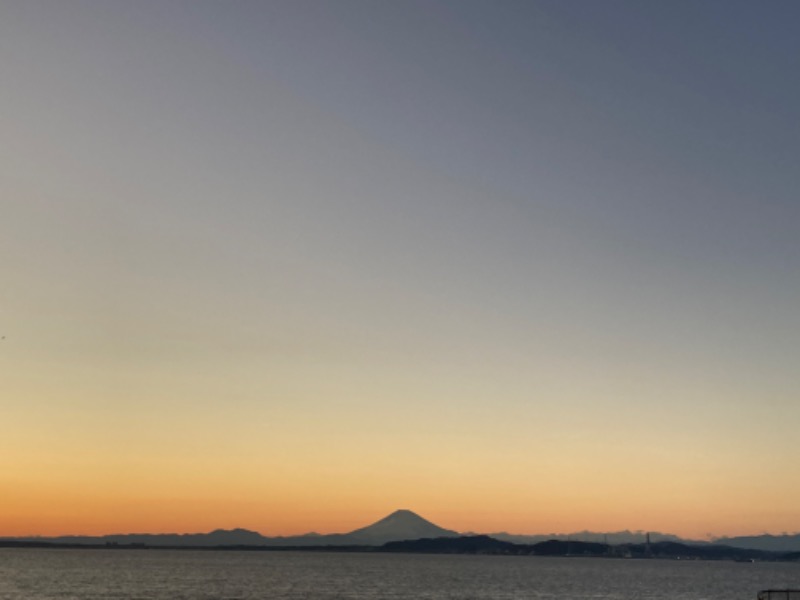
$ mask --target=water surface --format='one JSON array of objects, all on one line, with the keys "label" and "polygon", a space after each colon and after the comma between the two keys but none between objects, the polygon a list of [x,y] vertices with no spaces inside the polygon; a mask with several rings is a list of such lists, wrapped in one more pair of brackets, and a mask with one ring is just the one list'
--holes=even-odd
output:
[{"label": "water surface", "polygon": [[386,600],[390,599],[455,600],[565,599],[578,600],[755,600],[758,589],[800,587],[800,563],[738,563],[732,562],[481,556],[460,556],[302,552],[22,549],[0,549],[0,600],[74,599],[87,600],[113,599],[272,600]]}]

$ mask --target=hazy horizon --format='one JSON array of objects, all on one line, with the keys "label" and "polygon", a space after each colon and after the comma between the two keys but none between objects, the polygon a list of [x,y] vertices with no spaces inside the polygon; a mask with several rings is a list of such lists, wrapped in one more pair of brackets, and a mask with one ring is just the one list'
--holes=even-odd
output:
[{"label": "hazy horizon", "polygon": [[284,536],[304,530],[349,531],[402,505],[447,528],[493,532],[657,530],[689,538],[795,530],[800,522],[800,401],[800,168],[800,3],[791,1],[519,0],[288,1],[8,0],[0,4],[0,274],[0,534],[16,535],[122,531],[198,531],[238,527]]},{"label": "hazy horizon", "polygon": [[[268,531],[258,531],[243,527],[217,528],[201,531],[163,531],[159,532],[139,531],[110,531],[101,533],[87,534],[81,532],[63,533],[52,535],[33,534],[16,536],[14,537],[41,537],[45,538],[60,537],[98,537],[122,535],[201,535],[221,531],[231,531],[240,530],[249,531],[271,539],[311,536],[325,536],[346,535],[377,524],[399,512],[409,512],[432,525],[453,531],[460,535],[485,535],[500,534],[524,537],[555,536],[560,537],[585,534],[593,536],[602,535],[652,535],[656,541],[659,536],[670,537],[676,535],[671,532],[639,529],[635,530],[625,529],[610,531],[599,531],[588,529],[583,529],[571,531],[546,531],[526,532],[499,530],[494,531],[454,530],[443,524],[432,522],[423,515],[407,509],[397,509],[374,521],[366,522],[351,530],[333,531],[322,531],[314,529],[309,529],[281,535],[273,534]],[[686,541],[711,541],[722,538],[739,537],[722,533],[718,535],[707,534],[706,536],[695,538],[680,538]],[[777,537],[799,535],[800,531],[790,532],[784,531],[779,533],[769,532],[742,534],[744,536],[772,535]],[[7,538],[13,536],[7,536],[0,532],[0,538]]]}]

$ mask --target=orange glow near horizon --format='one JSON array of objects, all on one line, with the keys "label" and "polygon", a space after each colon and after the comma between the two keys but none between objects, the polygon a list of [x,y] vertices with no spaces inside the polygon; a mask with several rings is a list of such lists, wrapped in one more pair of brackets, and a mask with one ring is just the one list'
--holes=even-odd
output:
[{"label": "orange glow near horizon", "polygon": [[[403,406],[388,393],[389,403],[378,412],[365,400],[379,388],[335,396],[313,387],[295,395],[296,409],[285,407],[278,413],[254,402],[240,415],[207,403],[201,375],[189,390],[198,399],[193,408],[166,395],[153,396],[139,405],[109,411],[95,398],[62,391],[57,377],[50,384],[20,385],[20,396],[27,399],[10,414],[20,425],[0,439],[1,498],[0,536],[142,533],[189,533],[240,527],[271,536],[347,532],[374,522],[397,508],[407,508],[445,528],[461,531],[533,534],[628,530],[658,531],[698,539],[713,535],[780,533],[800,518],[795,498],[800,497],[800,483],[786,480],[780,494],[765,505],[762,497],[794,459],[790,454],[765,464],[731,440],[686,430],[670,448],[650,443],[647,432],[635,432],[590,407],[582,414],[567,418],[543,407],[509,406],[514,418],[495,423],[489,409],[469,402],[469,394],[456,385],[448,392],[462,398],[445,403],[431,396]],[[337,402],[315,406],[315,419],[308,418],[309,395],[325,393]],[[569,437],[534,428],[545,418],[573,431]],[[47,405],[48,398],[68,396],[71,404],[52,405],[48,415],[35,407]],[[415,415],[433,410],[439,410],[438,421],[419,421]],[[593,435],[599,421],[611,433],[603,438]],[[282,421],[281,428],[270,428],[276,417]]]},{"label": "orange glow near horizon", "polygon": [[[619,491],[605,500],[580,497],[575,490],[546,494],[539,491],[496,487],[489,489],[467,482],[450,482],[448,489],[429,493],[403,494],[386,482],[375,486],[388,488],[382,493],[309,487],[283,488],[279,493],[267,486],[259,489],[228,483],[223,491],[207,487],[183,487],[178,494],[164,489],[147,492],[145,487],[116,488],[107,482],[100,485],[35,484],[23,487],[11,485],[0,489],[5,502],[0,521],[0,536],[100,535],[118,533],[195,533],[221,529],[245,528],[271,537],[315,533],[344,533],[370,524],[399,508],[408,508],[440,526],[462,532],[490,533],[499,531],[522,534],[570,533],[586,530],[599,531],[642,530],[676,534],[690,539],[705,539],[710,535],[736,535],[782,532],[781,523],[796,517],[797,509],[791,505],[761,509],[756,496],[744,498],[741,507],[718,511],[709,519],[709,501],[636,496],[634,485]],[[763,523],[763,529],[754,530],[742,525],[751,522]]]}]

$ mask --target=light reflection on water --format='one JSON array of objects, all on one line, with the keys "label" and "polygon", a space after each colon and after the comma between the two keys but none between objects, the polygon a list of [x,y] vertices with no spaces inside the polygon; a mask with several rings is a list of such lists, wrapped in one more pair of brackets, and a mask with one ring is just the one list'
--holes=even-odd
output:
[{"label": "light reflection on water", "polygon": [[800,587],[800,563],[752,563],[568,558],[283,552],[124,550],[0,549],[0,600],[74,599],[87,600],[113,599],[270,600],[385,600],[393,599],[448,600],[570,599],[585,600],[755,600],[758,589]]}]

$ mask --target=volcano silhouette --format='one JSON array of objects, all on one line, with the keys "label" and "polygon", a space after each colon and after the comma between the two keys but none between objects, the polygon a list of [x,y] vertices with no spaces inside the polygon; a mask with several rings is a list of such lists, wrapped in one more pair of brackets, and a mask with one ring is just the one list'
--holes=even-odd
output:
[{"label": "volcano silhouette", "polygon": [[345,535],[354,543],[370,545],[380,545],[390,541],[407,540],[414,540],[422,538],[456,537],[460,534],[440,527],[409,510],[400,509],[373,524],[363,528],[355,530]]}]

